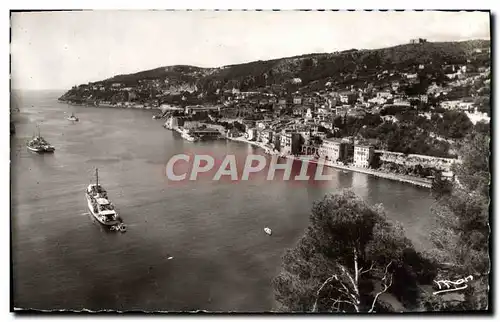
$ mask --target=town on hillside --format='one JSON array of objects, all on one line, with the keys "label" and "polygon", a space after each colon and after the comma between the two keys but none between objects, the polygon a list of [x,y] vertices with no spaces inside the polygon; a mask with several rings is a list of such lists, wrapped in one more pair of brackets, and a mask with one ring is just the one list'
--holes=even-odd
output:
[{"label": "town on hillside", "polygon": [[209,69],[186,66],[174,66],[128,75],[120,75],[104,81],[75,86],[59,99],[72,104],[106,107],[157,109],[161,111],[155,118],[164,118],[166,128],[184,131],[187,138],[204,137],[212,138],[221,137],[245,141],[261,146],[270,153],[313,159],[322,158],[332,165],[369,169],[384,173],[412,176],[429,180],[437,176],[453,178],[452,165],[459,160],[456,153],[462,139],[472,130],[489,131],[491,66],[489,41],[472,41],[460,43],[433,43],[423,39],[411,39],[408,44],[379,50],[352,50],[322,55],[311,55]]}]

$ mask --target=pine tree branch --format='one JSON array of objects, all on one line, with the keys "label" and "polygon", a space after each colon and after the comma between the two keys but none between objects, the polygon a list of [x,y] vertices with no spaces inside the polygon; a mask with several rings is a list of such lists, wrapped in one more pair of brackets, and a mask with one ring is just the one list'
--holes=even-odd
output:
[{"label": "pine tree branch", "polygon": [[312,312],[316,312],[317,310],[317,304],[319,297],[320,293],[325,286],[334,279],[336,275],[332,275],[332,276],[326,279],[316,293],[316,297],[312,310]]},{"label": "pine tree branch", "polygon": [[367,312],[372,314],[377,300],[379,296],[387,291],[390,286],[391,286],[393,281],[392,277],[392,273],[388,275],[388,271],[389,267],[392,263],[392,261],[391,260],[387,266],[386,266],[383,278],[382,277],[383,287],[382,291],[378,292],[375,297],[372,303],[371,309]]},{"label": "pine tree branch", "polygon": [[357,293],[355,294],[359,294],[359,293],[357,289],[357,285],[352,276],[343,265],[339,264],[339,266],[343,272],[349,279],[350,280],[352,285],[353,285],[354,291]]},{"label": "pine tree branch", "polygon": [[363,268],[360,269],[360,271],[359,275],[361,275],[373,270],[375,264],[373,261],[369,269],[363,270],[362,270]]},{"label": "pine tree branch", "polygon": [[[352,297],[356,302],[357,298],[353,293],[352,295],[352,293],[346,285],[339,279],[337,275],[334,275],[335,279],[340,283],[344,290],[343,293],[347,295],[348,297]],[[339,288],[338,290],[342,292]]]},{"label": "pine tree branch", "polygon": [[[335,304],[338,304],[336,308],[337,310],[336,309],[337,313],[340,309],[340,303],[345,303],[355,306],[355,304],[350,301],[342,300],[340,300],[336,299],[338,300],[330,299],[335,301],[332,303],[331,310],[333,310]],[[345,312],[344,310],[343,312]]]}]

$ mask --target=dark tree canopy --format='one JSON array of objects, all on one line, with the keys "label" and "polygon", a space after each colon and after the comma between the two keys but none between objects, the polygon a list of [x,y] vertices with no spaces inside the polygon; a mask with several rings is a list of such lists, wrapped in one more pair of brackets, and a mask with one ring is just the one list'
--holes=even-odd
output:
[{"label": "dark tree canopy", "polygon": [[490,198],[489,186],[491,177],[489,167],[490,149],[489,136],[484,133],[473,133],[467,137],[459,152],[462,163],[453,168],[457,179],[450,193],[438,195],[438,205],[432,210],[438,221],[439,228],[431,234],[436,248],[432,253],[434,260],[442,265],[441,274],[446,277],[464,277],[472,275],[474,280],[464,293],[465,299],[457,306],[450,308],[450,303],[433,301],[432,305],[442,308],[446,306],[451,309],[483,310],[487,308],[488,302],[488,290],[490,265],[489,248],[490,228],[489,224]]},{"label": "dark tree canopy", "polygon": [[370,207],[351,192],[347,191],[341,194],[325,196],[324,199],[314,204],[310,218],[310,225],[294,249],[287,250],[284,256],[281,273],[273,280],[276,298],[280,305],[280,310],[308,312],[312,311],[323,312],[345,311],[350,312],[368,312],[397,310],[383,300],[380,295],[391,292],[403,303],[415,303],[416,293],[406,292],[410,288],[416,291],[416,280],[422,275],[417,272],[420,255],[414,251],[412,244],[405,236],[402,227],[388,221],[381,207]]}]

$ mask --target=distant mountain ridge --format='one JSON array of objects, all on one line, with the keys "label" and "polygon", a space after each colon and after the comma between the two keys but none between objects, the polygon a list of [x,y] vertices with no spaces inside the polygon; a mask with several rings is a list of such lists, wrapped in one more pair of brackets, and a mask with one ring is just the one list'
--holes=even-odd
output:
[{"label": "distant mountain ridge", "polygon": [[[284,85],[299,81],[300,88],[314,84],[324,85],[327,81],[342,85],[369,81],[383,70],[396,70],[402,72],[411,71],[420,64],[431,65],[437,69],[446,64],[465,64],[472,59],[490,60],[490,54],[485,49],[490,48],[491,44],[489,40],[470,40],[459,42],[431,42],[416,44],[405,44],[386,48],[366,50],[359,50],[353,49],[340,52],[312,54],[261,61],[257,61],[214,68],[206,68],[184,65],[166,66],[130,74],[119,75],[100,81],[88,84],[108,86],[113,83],[120,83],[126,86],[137,87],[141,81],[154,80],[161,80],[169,86],[176,86],[194,88],[201,93],[215,93],[219,90],[238,89],[242,91],[257,90],[276,85]],[[70,95],[71,90],[62,97]],[[482,48],[483,54],[479,52]]]}]

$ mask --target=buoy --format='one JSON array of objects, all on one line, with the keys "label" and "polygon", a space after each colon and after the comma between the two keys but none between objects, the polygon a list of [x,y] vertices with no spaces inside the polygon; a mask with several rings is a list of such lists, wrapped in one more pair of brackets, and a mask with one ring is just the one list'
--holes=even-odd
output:
[{"label": "buoy", "polygon": [[266,234],[271,235],[272,234],[272,230],[268,227],[265,227],[264,230],[266,233]]}]

